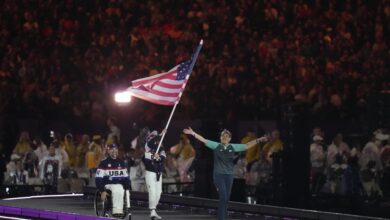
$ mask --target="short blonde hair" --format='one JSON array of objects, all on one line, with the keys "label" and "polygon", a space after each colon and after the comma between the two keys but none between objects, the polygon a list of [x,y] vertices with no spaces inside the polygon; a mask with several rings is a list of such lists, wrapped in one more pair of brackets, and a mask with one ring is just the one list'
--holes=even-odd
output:
[{"label": "short blonde hair", "polygon": [[223,136],[221,135],[226,134],[230,137],[232,137],[232,135],[230,131],[226,129],[222,130],[224,131],[221,131],[220,135]]}]

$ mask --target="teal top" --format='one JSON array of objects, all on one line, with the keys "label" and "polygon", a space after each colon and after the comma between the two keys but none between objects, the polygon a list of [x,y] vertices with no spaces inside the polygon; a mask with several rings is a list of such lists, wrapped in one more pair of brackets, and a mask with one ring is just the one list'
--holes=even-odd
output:
[{"label": "teal top", "polygon": [[234,161],[234,153],[236,152],[245,151],[246,149],[246,144],[230,144],[225,147],[222,143],[215,142],[207,139],[206,146],[213,150],[214,156],[214,174],[233,174]]}]

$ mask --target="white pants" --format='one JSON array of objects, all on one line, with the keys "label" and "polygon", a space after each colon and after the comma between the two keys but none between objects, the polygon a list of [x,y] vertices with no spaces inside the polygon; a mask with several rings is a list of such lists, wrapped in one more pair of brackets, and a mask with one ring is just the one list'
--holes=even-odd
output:
[{"label": "white pants", "polygon": [[157,179],[157,174],[153,172],[147,171],[146,171],[145,175],[145,179],[148,192],[149,202],[149,209],[156,209],[160,199],[162,191],[162,176],[160,173],[160,177],[158,182]]},{"label": "white pants", "polygon": [[[104,188],[111,191],[112,205],[112,213],[115,214],[122,214],[123,212],[123,206],[124,196],[125,192],[123,186],[120,184],[107,184]],[[126,194],[127,208],[130,208],[130,197],[129,192],[130,191],[126,190]]]}]

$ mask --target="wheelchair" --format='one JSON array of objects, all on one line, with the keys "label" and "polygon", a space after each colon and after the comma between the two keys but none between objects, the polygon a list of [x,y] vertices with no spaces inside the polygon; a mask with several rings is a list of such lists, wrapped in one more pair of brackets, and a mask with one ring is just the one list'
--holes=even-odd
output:
[{"label": "wheelchair", "polygon": [[[112,215],[112,202],[111,193],[110,189],[105,191],[109,193],[108,194],[106,201],[102,201],[101,198],[101,191],[100,193],[98,189],[95,193],[94,198],[94,209],[97,216],[104,217],[115,217],[113,216]],[[125,190],[124,196],[123,201],[124,199],[123,206],[123,215],[119,217],[122,219],[126,219],[131,220],[130,203],[130,194],[129,190]]]}]

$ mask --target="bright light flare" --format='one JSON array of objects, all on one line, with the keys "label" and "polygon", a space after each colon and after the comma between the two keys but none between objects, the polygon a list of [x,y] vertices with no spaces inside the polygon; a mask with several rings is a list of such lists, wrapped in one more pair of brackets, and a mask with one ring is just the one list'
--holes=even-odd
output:
[{"label": "bright light flare", "polygon": [[129,103],[131,100],[131,93],[127,91],[122,91],[124,92],[117,92],[115,95],[115,102],[120,103]]}]

